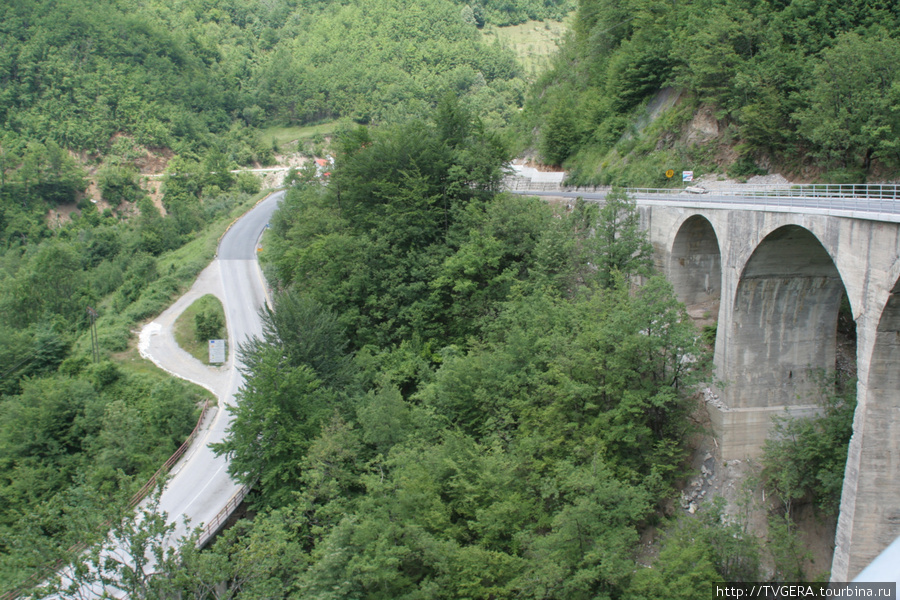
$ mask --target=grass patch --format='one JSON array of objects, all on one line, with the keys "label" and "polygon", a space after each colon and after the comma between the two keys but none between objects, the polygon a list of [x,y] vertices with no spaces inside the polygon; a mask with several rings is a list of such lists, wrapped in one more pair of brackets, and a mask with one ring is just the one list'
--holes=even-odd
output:
[{"label": "grass patch", "polygon": [[211,364],[208,359],[208,339],[226,339],[224,308],[220,301],[214,295],[208,294],[193,302],[176,320],[174,326],[174,337],[180,347],[205,364]]},{"label": "grass patch", "polygon": [[339,128],[341,121],[337,120],[312,125],[299,127],[298,126],[288,127],[271,127],[262,129],[258,132],[263,140],[274,140],[279,146],[319,135],[329,135]]},{"label": "grass patch", "polygon": [[486,26],[481,32],[485,37],[499,39],[501,43],[510,48],[514,51],[529,81],[535,81],[537,77],[550,67],[552,58],[558,49],[574,20],[574,11],[562,21],[529,21],[519,25],[503,27]]}]

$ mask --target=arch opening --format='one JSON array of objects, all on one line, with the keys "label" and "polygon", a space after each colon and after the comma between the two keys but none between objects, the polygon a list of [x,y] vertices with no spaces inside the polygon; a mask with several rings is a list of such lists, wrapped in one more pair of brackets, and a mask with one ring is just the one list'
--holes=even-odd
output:
[{"label": "arch opening", "polygon": [[724,338],[724,378],[728,384],[724,392],[726,404],[732,412],[726,434],[730,437],[728,454],[734,458],[759,455],[771,424],[771,417],[787,410],[796,416],[808,415],[817,411],[817,398],[821,391],[822,380],[818,373],[837,371],[843,362],[845,370],[855,371],[856,351],[855,339],[839,344],[839,315],[849,310],[844,284],[831,256],[811,232],[801,226],[789,225],[775,230],[761,241],[745,265],[735,293],[730,326]]},{"label": "arch opening", "polygon": [[718,304],[721,296],[722,278],[721,255],[718,239],[710,222],[702,215],[694,215],[683,222],[676,235],[672,247],[668,278],[672,284],[676,295],[688,308],[705,305],[716,306],[714,314],[718,314]]},{"label": "arch opening", "polygon": [[701,215],[693,215],[684,221],[680,226],[673,241],[667,273],[667,278],[672,284],[677,298],[685,304],[687,311],[697,326],[703,330],[703,339],[714,347],[718,333],[716,326],[719,316],[722,282],[722,260],[717,236],[711,222]]}]

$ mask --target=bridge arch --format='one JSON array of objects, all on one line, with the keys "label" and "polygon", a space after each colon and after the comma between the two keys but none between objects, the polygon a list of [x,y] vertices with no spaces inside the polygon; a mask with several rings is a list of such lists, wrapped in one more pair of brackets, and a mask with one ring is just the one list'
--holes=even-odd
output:
[{"label": "bridge arch", "polygon": [[726,374],[729,385],[729,408],[761,411],[756,425],[762,429],[752,437],[764,436],[773,411],[791,407],[808,412],[812,410],[810,397],[817,384],[811,370],[831,370],[835,368],[839,308],[846,291],[839,271],[831,255],[811,231],[799,225],[791,224],[776,228],[767,234],[753,250],[741,273],[734,296],[731,322],[727,337],[728,352]]},{"label": "bridge arch", "polygon": [[688,306],[720,301],[722,282],[722,260],[719,242],[713,225],[704,215],[695,214],[688,217],[679,225],[672,244],[667,271],[667,278],[672,284],[678,299]]}]

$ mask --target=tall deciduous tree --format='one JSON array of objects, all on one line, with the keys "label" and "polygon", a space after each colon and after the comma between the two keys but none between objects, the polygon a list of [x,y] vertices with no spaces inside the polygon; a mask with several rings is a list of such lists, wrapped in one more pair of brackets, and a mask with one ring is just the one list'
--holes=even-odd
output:
[{"label": "tall deciduous tree", "polygon": [[544,125],[540,148],[544,161],[553,165],[562,165],[567,158],[572,155],[580,144],[582,136],[574,107],[567,102],[563,101],[556,105],[548,117]]},{"label": "tall deciduous tree", "polygon": [[343,352],[346,342],[333,315],[314,301],[290,292],[277,297],[274,312],[263,309],[263,337],[250,340],[238,350],[248,379],[238,394],[238,405],[229,408],[234,417],[227,440],[213,446],[217,453],[230,455],[229,471],[243,482],[249,484],[259,480],[259,486],[267,496],[267,503],[276,507],[286,503],[301,484],[302,465],[298,458],[303,455],[318,432],[323,420],[337,408],[340,396],[328,385],[346,385],[350,383],[349,361]]}]

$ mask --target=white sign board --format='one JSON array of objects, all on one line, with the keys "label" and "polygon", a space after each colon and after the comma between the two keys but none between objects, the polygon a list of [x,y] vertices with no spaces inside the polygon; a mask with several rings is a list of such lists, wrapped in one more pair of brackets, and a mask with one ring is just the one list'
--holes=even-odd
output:
[{"label": "white sign board", "polygon": [[682,176],[683,182],[692,182],[693,180],[693,171],[683,171]]},{"label": "white sign board", "polygon": [[209,363],[222,363],[226,362],[226,345],[225,340],[219,339],[214,340],[209,340]]}]

